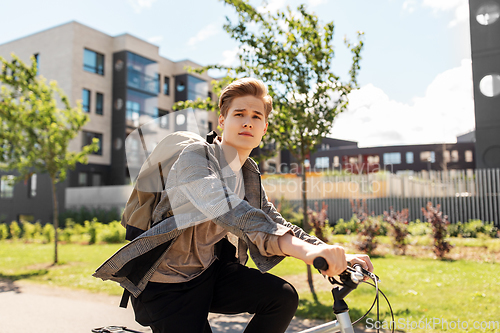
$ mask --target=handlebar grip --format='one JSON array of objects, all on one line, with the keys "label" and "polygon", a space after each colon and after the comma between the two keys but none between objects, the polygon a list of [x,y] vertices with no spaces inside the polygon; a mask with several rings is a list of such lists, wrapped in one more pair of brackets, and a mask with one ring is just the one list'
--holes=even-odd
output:
[{"label": "handlebar grip", "polygon": [[316,269],[324,271],[327,271],[329,267],[327,261],[322,257],[316,257],[313,261],[313,265]]}]

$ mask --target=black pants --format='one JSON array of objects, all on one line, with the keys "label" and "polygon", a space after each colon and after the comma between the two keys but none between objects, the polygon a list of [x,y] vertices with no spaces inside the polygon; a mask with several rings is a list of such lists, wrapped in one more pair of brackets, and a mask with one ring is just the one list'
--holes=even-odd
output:
[{"label": "black pants", "polygon": [[207,318],[209,312],[227,314],[247,313],[255,314],[244,332],[264,333],[269,332],[276,333],[285,331],[294,315],[298,305],[298,295],[294,287],[279,277],[250,268],[235,262],[221,260],[217,259],[206,271],[196,278],[188,282],[171,284],[150,282],[138,298],[131,297],[137,321],[144,326],[151,326],[154,333],[206,333],[211,331]]}]

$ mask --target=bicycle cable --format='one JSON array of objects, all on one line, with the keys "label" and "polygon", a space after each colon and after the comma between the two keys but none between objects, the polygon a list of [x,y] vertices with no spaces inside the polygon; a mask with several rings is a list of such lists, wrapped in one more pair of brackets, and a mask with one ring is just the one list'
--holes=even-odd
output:
[{"label": "bicycle cable", "polygon": [[[378,284],[378,279],[369,276],[374,282],[374,284],[366,281],[360,281],[376,288],[376,294],[374,300],[371,306],[365,314],[351,324],[354,325],[364,319],[370,313],[376,303],[377,305],[377,323],[380,323],[379,318],[379,311],[380,313],[379,304],[379,291],[384,298],[389,307],[391,313],[391,317],[392,321],[390,326],[392,327],[392,333],[394,333],[394,316],[392,308],[388,299],[384,293],[379,289]],[[345,284],[338,280],[332,277],[327,277],[331,284],[337,284],[342,286],[346,286]],[[378,333],[380,329],[380,325],[377,329]]]}]

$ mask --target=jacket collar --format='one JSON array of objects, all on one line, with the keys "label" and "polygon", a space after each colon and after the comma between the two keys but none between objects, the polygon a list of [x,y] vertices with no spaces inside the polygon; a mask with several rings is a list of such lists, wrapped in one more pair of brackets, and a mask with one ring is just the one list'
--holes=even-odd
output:
[{"label": "jacket collar", "polygon": [[[218,148],[217,157],[224,157],[224,158],[219,159],[221,160],[223,165],[221,165],[223,170],[225,169],[225,166],[228,166],[227,162],[224,156],[224,154],[221,146],[222,138],[221,136],[217,136],[213,141],[213,144]],[[260,172],[257,164],[252,158],[248,157],[242,167],[243,168],[260,175],[261,174]]]}]

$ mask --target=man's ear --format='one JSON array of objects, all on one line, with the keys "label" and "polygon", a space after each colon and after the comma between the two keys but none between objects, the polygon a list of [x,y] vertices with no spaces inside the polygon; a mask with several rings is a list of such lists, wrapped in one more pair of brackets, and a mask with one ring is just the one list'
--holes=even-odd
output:
[{"label": "man's ear", "polygon": [[224,126],[224,116],[221,114],[218,119],[219,127],[221,127],[223,130]]},{"label": "man's ear", "polygon": [[268,122],[266,121],[265,127],[264,130],[264,134],[266,134],[268,126]]}]

